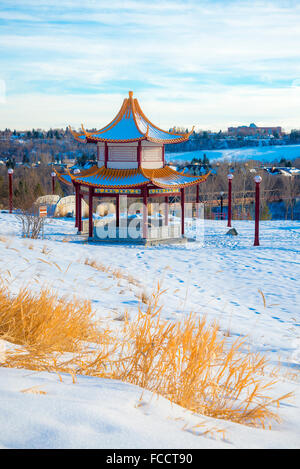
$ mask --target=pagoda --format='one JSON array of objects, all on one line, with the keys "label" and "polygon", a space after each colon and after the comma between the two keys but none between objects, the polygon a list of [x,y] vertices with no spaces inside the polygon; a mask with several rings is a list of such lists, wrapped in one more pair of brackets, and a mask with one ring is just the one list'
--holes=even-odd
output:
[{"label": "pagoda", "polygon": [[[97,237],[97,231],[94,226],[97,222],[93,216],[93,204],[94,198],[105,197],[115,199],[116,213],[115,219],[116,233],[116,239],[123,237],[120,226],[120,197],[125,195],[143,201],[140,228],[140,240],[156,239],[184,238],[184,219],[185,189],[190,186],[196,186],[196,202],[199,202],[199,184],[205,181],[208,175],[200,176],[192,176],[178,172],[165,163],[165,144],[181,143],[188,140],[193,131],[184,134],[162,130],[151,122],[144,114],[137,99],[133,98],[133,92],[129,90],[129,97],[124,100],[120,110],[116,116],[109,124],[97,131],[88,131],[81,125],[82,131],[78,133],[69,129],[76,140],[83,143],[94,143],[97,148],[97,164],[86,170],[63,174],[56,173],[63,183],[75,186],[75,224],[80,234],[83,230],[82,207],[81,201],[83,197],[88,197],[89,212],[87,232],[90,238]],[[165,207],[164,222],[160,229],[155,228],[155,224],[148,216],[148,200],[153,197],[164,198]],[[169,221],[169,201],[171,196],[180,196],[181,219],[178,231]]]}]

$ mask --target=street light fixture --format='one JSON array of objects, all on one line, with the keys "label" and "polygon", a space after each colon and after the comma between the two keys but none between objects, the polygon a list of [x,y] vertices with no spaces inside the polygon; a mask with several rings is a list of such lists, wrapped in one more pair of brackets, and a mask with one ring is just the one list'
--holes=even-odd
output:
[{"label": "street light fixture", "polygon": [[13,190],[12,185],[13,187],[13,180],[12,182],[14,170],[11,168],[9,168],[7,172],[8,172],[9,182],[9,212],[11,215],[12,211],[12,207],[13,209],[12,202]]},{"label": "street light fixture", "polygon": [[55,180],[56,174],[53,170],[51,173],[52,181],[52,195],[54,195],[55,191]]},{"label": "street light fixture", "polygon": [[227,176],[228,180],[228,222],[227,226],[230,227],[231,227],[231,221],[232,215],[231,211],[232,199],[232,184],[233,174],[229,173]]},{"label": "street light fixture", "polygon": [[257,175],[254,178],[254,179],[256,186],[255,205],[255,233],[254,246],[259,246],[259,218],[260,198],[260,184],[262,180],[261,176]]}]

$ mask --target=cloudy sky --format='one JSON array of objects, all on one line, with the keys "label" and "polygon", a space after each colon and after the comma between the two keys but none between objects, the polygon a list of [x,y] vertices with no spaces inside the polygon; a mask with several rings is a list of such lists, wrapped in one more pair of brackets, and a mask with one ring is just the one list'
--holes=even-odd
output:
[{"label": "cloudy sky", "polygon": [[219,130],[235,124],[281,125],[287,130],[300,127],[300,1],[289,1],[171,0],[167,1],[71,0],[0,0],[0,128],[9,127],[13,129],[63,127],[70,124],[77,129],[83,121],[86,128],[103,126],[114,117],[129,89],[133,90],[147,116],[158,125],[168,129],[174,125]]}]

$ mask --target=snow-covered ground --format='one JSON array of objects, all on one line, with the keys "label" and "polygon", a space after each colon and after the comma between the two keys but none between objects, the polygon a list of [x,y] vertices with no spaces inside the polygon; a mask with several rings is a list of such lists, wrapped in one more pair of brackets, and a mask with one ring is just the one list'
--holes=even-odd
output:
[{"label": "snow-covered ground", "polygon": [[[156,247],[101,245],[83,243],[76,237],[73,220],[49,220],[45,229],[45,239],[33,241],[21,239],[19,224],[14,215],[1,213],[0,218],[0,273],[10,281],[10,289],[15,292],[29,281],[38,290],[44,284],[49,285],[61,295],[77,296],[90,299],[99,317],[111,323],[125,311],[134,319],[142,290],[150,293],[160,279],[166,292],[161,299],[163,317],[171,321],[179,320],[191,312],[206,316],[209,321],[218,320],[223,331],[233,340],[240,335],[247,335],[247,343],[251,350],[265,353],[273,364],[282,363],[282,379],[276,386],[276,394],[281,395],[293,390],[296,396],[281,406],[279,413],[284,423],[274,425],[271,431],[251,428],[240,425],[193,415],[161,398],[152,397],[145,392],[141,406],[136,406],[142,389],[124,383],[80,376],[76,384],[66,375],[60,383],[56,375],[0,368],[0,444],[4,447],[107,447],[152,448],[231,447],[235,448],[258,447],[300,447],[300,384],[288,376],[287,372],[300,372],[300,316],[299,312],[300,223],[291,221],[261,222],[261,247],[253,247],[254,222],[240,221],[232,223],[239,233],[237,237],[227,236],[226,221],[204,221],[204,242],[191,242],[186,246],[162,246]],[[139,281],[139,285],[134,285],[84,264],[86,257],[112,267],[124,269]],[[226,441],[201,436],[201,426],[196,436],[191,429],[200,422],[226,430]],[[34,394],[20,391],[36,386],[47,394]],[[194,237],[195,231],[187,226],[189,236]]]},{"label": "snow-covered ground", "polygon": [[292,161],[300,157],[300,145],[284,145],[282,146],[266,146],[235,148],[230,149],[210,150],[191,151],[175,153],[166,153],[166,161],[190,161],[194,158],[202,158],[205,153],[211,162],[220,161],[234,161],[255,160],[267,163],[268,162],[280,161],[282,157]]}]

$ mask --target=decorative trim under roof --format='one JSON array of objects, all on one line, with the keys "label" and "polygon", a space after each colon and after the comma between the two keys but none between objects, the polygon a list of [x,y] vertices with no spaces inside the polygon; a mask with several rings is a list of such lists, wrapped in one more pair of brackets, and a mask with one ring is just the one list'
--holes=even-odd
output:
[{"label": "decorative trim under roof", "polygon": [[147,169],[143,168],[131,169],[114,169],[95,166],[77,174],[72,174],[69,172],[65,174],[56,173],[59,179],[63,182],[69,185],[74,184],[78,184],[97,188],[118,189],[140,187],[150,184],[150,183],[159,188],[173,189],[186,187],[201,183],[205,181],[210,173],[203,176],[193,176],[180,173],[167,166],[157,169]]},{"label": "decorative trim under roof", "polygon": [[141,108],[137,99],[133,99],[133,92],[129,90],[129,98],[125,98],[120,110],[114,119],[107,125],[98,131],[90,132],[86,131],[81,124],[82,132],[79,133],[75,132],[69,127],[70,131],[77,141],[89,143],[95,143],[99,142],[118,143],[132,142],[142,140],[163,144],[180,143],[188,140],[195,127],[188,133],[182,134],[163,130],[156,126],[146,117]]}]

